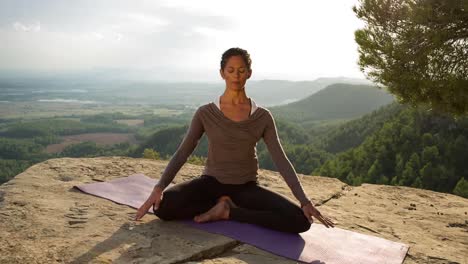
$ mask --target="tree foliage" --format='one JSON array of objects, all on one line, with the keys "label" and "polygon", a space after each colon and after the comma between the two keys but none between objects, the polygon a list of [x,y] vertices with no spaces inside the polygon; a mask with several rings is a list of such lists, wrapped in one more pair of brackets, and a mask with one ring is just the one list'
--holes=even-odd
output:
[{"label": "tree foliage", "polygon": [[431,114],[423,109],[406,108],[399,111],[399,114],[385,122],[383,126],[365,139],[363,143],[359,146],[337,154],[334,158],[328,160],[318,169],[313,172],[314,174],[335,177],[350,184],[357,185],[364,183],[370,183],[400,185],[451,193],[466,193],[466,183],[459,179],[468,177],[468,167],[465,162],[468,155],[468,118],[455,119],[449,115],[443,114]]},{"label": "tree foliage", "polygon": [[338,126],[333,126],[323,131],[317,133],[312,131],[313,135],[311,141],[312,145],[331,153],[338,153],[359,146],[365,139],[383,126],[385,122],[399,114],[403,106],[395,102],[382,107],[374,111],[359,118],[350,121]]},{"label": "tree foliage", "polygon": [[142,157],[146,159],[150,159],[159,160],[160,158],[160,154],[156,151],[155,150],[150,148],[145,148],[143,152],[143,156]]},{"label": "tree foliage", "polygon": [[132,148],[128,142],[124,142],[111,145],[101,145],[91,141],[86,141],[66,146],[63,150],[59,155],[61,157],[88,157],[111,156],[128,156],[130,152],[134,152],[136,149]]},{"label": "tree foliage", "polygon": [[453,114],[457,116],[468,114],[468,8],[466,0],[360,0],[360,5],[353,8],[358,18],[365,22],[365,28],[355,31],[355,39],[359,46],[359,65],[361,69],[370,79],[387,87],[390,92],[396,95],[400,102],[415,105],[427,105],[437,111],[441,111]]},{"label": "tree foliage", "polygon": [[465,198],[468,198],[468,181],[463,178],[461,178],[458,182],[454,190],[454,194],[456,194]]}]

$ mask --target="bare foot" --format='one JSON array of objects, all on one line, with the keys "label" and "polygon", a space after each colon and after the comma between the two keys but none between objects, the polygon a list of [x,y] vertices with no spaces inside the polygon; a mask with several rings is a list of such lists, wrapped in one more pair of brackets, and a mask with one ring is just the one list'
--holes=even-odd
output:
[{"label": "bare foot", "polygon": [[236,206],[229,196],[222,196],[218,199],[218,203],[220,201],[226,201],[228,204],[230,208],[237,208],[237,204]]},{"label": "bare foot", "polygon": [[217,203],[216,205],[206,212],[200,215],[194,217],[194,221],[200,223],[204,222],[221,220],[230,218],[229,217],[229,213],[230,209],[228,202],[220,199]]}]

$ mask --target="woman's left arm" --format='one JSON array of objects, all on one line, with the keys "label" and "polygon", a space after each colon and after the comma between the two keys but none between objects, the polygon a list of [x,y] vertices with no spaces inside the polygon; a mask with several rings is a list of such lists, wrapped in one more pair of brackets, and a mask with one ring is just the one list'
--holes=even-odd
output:
[{"label": "woman's left arm", "polygon": [[328,218],[322,215],[308,198],[304,191],[294,168],[285,153],[279,139],[274,119],[270,112],[268,112],[268,121],[263,136],[264,141],[267,147],[278,170],[284,179],[294,195],[300,202],[304,214],[311,222],[313,221],[312,216],[316,218],[320,221],[327,227],[334,227],[333,222]]},{"label": "woman's left arm", "polygon": [[281,144],[278,136],[275,122],[271,112],[268,111],[268,119],[266,127],[263,134],[263,138],[266,145],[277,168],[281,175],[284,179],[291,190],[293,194],[300,203],[302,207],[311,202],[306,195],[298,178],[295,170],[285,153]]}]

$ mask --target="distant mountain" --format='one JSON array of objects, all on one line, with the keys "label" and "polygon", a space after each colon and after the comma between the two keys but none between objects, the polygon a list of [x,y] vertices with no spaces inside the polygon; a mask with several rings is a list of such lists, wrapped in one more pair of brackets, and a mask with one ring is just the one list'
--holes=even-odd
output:
[{"label": "distant mountain", "polygon": [[308,97],[296,102],[281,106],[273,107],[268,108],[280,119],[285,119],[294,122],[300,122],[306,125],[325,121],[354,119],[371,112],[382,106],[390,103],[394,100],[393,96],[385,91],[374,86],[364,85],[356,85],[339,83],[330,85],[316,93]]},{"label": "distant mountain", "polygon": [[297,81],[273,80],[248,81],[247,90],[247,94],[260,104],[267,106],[282,105],[298,101],[319,91],[330,85],[335,83],[358,84],[372,84],[368,81],[363,79],[357,79],[340,77],[338,78],[319,78],[313,81]]},{"label": "distant mountain", "polygon": [[[117,79],[119,75],[128,76],[120,71],[101,72],[95,71],[85,74],[66,74],[57,75],[23,74],[12,72],[8,74],[0,72],[0,100],[11,101],[30,101],[60,99],[88,101],[95,101],[105,103],[145,104],[182,105],[195,107],[209,102],[224,92],[225,84],[221,80],[216,82],[187,82],[182,80],[173,82],[139,79]],[[341,82],[352,84],[369,82],[365,80],[340,77],[341,78],[322,78],[312,81],[262,80],[248,80],[246,87],[247,95],[253,98],[258,104],[266,106],[280,105],[294,102],[313,94],[331,84]]]}]

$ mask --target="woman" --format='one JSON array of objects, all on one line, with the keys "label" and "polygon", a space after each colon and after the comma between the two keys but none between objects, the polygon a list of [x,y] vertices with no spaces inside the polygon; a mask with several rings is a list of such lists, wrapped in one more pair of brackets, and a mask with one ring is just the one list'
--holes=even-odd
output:
[{"label": "woman", "polygon": [[[195,113],[187,133],[146,202],[138,209],[135,220],[140,220],[152,205],[156,215],[163,220],[171,220],[192,218],[199,223],[226,219],[254,224],[280,231],[295,233],[305,232],[309,229],[314,217],[321,221],[326,227],[334,227],[332,221],[319,212],[305,194],[294,169],[284,152],[279,140],[274,119],[269,110],[256,105],[254,101],[246,96],[245,85],[252,73],[250,56],[247,51],[239,48],[230,48],[222,56],[220,73],[226,84],[225,92],[213,102],[200,106]],[[262,137],[280,173],[301,205],[301,208],[285,197],[258,185],[257,178],[258,163],[256,152],[256,144]],[[209,145],[207,161],[202,175],[194,180],[177,184],[165,190],[197,145],[203,133],[207,134]]]}]

